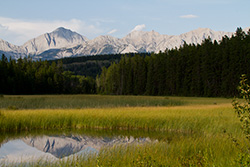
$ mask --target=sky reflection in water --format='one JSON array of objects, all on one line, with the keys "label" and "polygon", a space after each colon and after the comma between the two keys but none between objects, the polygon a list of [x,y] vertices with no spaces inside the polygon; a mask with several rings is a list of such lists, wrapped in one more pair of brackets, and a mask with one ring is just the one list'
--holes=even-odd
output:
[{"label": "sky reflection in water", "polygon": [[47,136],[45,135],[43,136],[25,137],[18,139],[8,141],[3,144],[0,148],[0,162],[10,163],[15,162],[15,163],[35,161],[35,160],[46,159],[52,160],[63,159],[68,158],[76,154],[87,154],[90,152],[98,152],[102,147],[107,146],[111,146],[119,144],[141,143],[152,142],[149,137],[138,138],[122,136],[106,137],[98,137],[79,135],[73,135]]}]

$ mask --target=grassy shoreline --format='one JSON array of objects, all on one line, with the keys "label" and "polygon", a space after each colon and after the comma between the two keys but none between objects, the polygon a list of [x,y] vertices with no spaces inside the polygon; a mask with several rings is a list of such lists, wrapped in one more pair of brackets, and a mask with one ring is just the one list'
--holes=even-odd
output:
[{"label": "grassy shoreline", "polygon": [[164,107],[130,107],[108,108],[98,108],[76,109],[40,109],[34,110],[30,109],[26,110],[0,110],[0,131],[28,131],[40,129],[78,129],[89,128],[112,129],[120,129],[126,130],[133,129],[167,131],[177,131],[193,133],[193,132],[212,133],[220,133],[226,130],[232,133],[237,133],[241,132],[239,123],[233,112],[233,110],[229,104],[222,104],[220,105],[204,105],[186,106]]},{"label": "grassy shoreline", "polygon": [[201,105],[208,105],[223,104],[227,104],[231,103],[232,99],[221,98],[189,97],[176,97],[154,96],[122,96],[100,95],[4,95],[0,97],[0,109],[70,109],[93,108],[102,108],[125,107],[138,107],[161,106],[166,106]]},{"label": "grassy shoreline", "polygon": [[[231,103],[232,99],[216,98],[176,97],[155,97],[133,96],[91,96],[87,95],[69,96],[6,96],[0,100],[0,104],[11,99],[13,100],[24,99],[27,108],[6,108],[1,105],[0,114],[0,131],[2,134],[11,132],[16,133],[22,132],[26,133],[51,130],[57,131],[72,130],[80,131],[89,130],[97,131],[102,129],[104,130],[127,131],[126,135],[132,130],[152,132],[157,136],[157,133],[178,133],[183,134],[178,137],[166,136],[170,140],[167,142],[159,140],[159,143],[154,143],[142,145],[135,145],[117,146],[104,148],[97,154],[91,154],[87,156],[77,156],[72,160],[59,160],[55,162],[43,161],[36,162],[29,166],[131,166],[235,166],[235,161],[239,153],[239,149],[237,149],[230,138],[231,135],[240,141],[244,139],[239,121],[234,112]],[[33,110],[34,104],[27,104],[33,101],[37,101],[42,97],[44,100],[44,106]],[[72,103],[75,99],[84,104],[84,107],[77,107],[76,103]],[[55,108],[62,102],[66,102],[68,98],[68,102],[63,108]],[[169,101],[176,101],[175,105],[169,105]],[[107,105],[103,105],[107,101],[111,103]],[[14,105],[13,101],[7,105]],[[57,102],[51,103],[54,98]],[[144,102],[147,98],[147,103]],[[75,106],[71,108],[67,107]]]},{"label": "grassy shoreline", "polygon": [[[67,159],[63,159],[54,161],[43,159],[33,162],[23,163],[18,166],[47,166],[51,167],[62,166],[78,166],[91,167],[96,166],[108,167],[112,166],[129,167],[145,167],[149,166],[158,167],[182,167],[191,166],[208,167],[212,166],[221,167],[227,166],[230,167],[236,166],[234,159],[237,158],[238,151],[235,147],[231,145],[230,141],[223,138],[216,137],[216,140],[207,139],[203,138],[192,139],[192,138],[182,141],[169,143],[164,142],[160,142],[148,144],[138,145],[134,144],[128,145],[117,145],[112,147],[108,147],[101,149],[98,153],[94,153],[86,155],[77,155]],[[13,164],[14,167],[19,165]]]},{"label": "grassy shoreline", "polygon": [[172,99],[168,99],[164,97],[144,96],[120,96],[98,95],[4,95],[0,100],[0,108],[5,109],[71,109],[94,108],[102,108],[125,107],[148,106],[176,106],[183,105],[183,102],[178,100]]}]

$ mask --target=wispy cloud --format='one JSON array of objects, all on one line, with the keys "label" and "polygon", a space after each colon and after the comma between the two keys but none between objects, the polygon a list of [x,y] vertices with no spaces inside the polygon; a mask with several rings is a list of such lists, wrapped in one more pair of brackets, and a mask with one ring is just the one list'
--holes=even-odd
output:
[{"label": "wispy cloud", "polygon": [[116,29],[114,29],[110,31],[106,34],[112,34],[117,32],[119,30]]},{"label": "wispy cloud", "polygon": [[179,17],[181,18],[186,19],[198,18],[198,16],[196,15],[191,14],[187,15],[183,15]]},{"label": "wispy cloud", "polygon": [[81,20],[76,19],[66,20],[68,21],[60,20],[49,21],[39,20],[26,20],[16,19],[10,18],[0,17],[0,38],[4,38],[4,40],[6,40],[14,44],[20,45],[27,41],[28,40],[38,36],[47,32],[50,32],[54,30],[59,27],[64,27],[70,29],[79,33],[87,36],[101,33],[104,31],[97,26],[88,24]]},{"label": "wispy cloud", "polygon": [[135,26],[133,30],[131,30],[131,32],[136,31],[140,31],[146,28],[146,25],[144,24],[139,25]]}]

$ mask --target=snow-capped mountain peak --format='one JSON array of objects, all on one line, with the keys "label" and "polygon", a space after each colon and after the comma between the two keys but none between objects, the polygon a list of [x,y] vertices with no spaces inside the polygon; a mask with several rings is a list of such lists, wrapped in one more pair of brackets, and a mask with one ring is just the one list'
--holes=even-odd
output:
[{"label": "snow-capped mountain peak", "polygon": [[[134,52],[153,52],[157,53],[160,51],[165,51],[167,48],[170,49],[177,47],[177,48],[183,45],[184,41],[188,44],[192,43],[195,44],[200,44],[206,38],[210,37],[212,41],[215,40],[220,41],[224,35],[230,37],[235,33],[231,32],[215,31],[211,29],[207,28],[199,28],[195,30],[185,33],[178,35],[162,35],[155,31],[133,31],[131,32],[123,38],[117,38],[110,36],[99,36],[92,40],[89,40],[85,37],[77,33],[62,27],[60,27],[50,33],[46,33],[28,41],[24,45],[20,46],[16,46],[0,39],[0,54],[4,53],[8,57],[17,58],[26,56],[31,55],[35,59],[56,59],[65,57],[78,56],[94,55],[109,54],[114,54]],[[249,27],[243,30],[248,31]]]},{"label": "snow-capped mountain peak", "polygon": [[73,43],[77,38],[81,40],[85,41],[89,40],[87,38],[75,32],[73,32],[69,29],[67,29],[63,27],[60,27],[58,28],[52,32],[50,34],[55,37],[62,38],[63,38]]}]

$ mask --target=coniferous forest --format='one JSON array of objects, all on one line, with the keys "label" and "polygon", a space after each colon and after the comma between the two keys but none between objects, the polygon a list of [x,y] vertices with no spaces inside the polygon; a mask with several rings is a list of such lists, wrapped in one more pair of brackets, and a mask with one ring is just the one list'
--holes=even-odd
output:
[{"label": "coniferous forest", "polygon": [[88,94],[96,92],[95,82],[94,78],[77,75],[73,75],[73,73],[69,71],[64,71],[62,62],[55,63],[55,62],[50,63],[47,61],[34,61],[30,58],[18,59],[17,61],[12,59],[8,60],[3,54],[0,63],[0,94],[77,94],[83,93]]},{"label": "coniferous forest", "polygon": [[165,95],[188,96],[223,97],[232,97],[238,94],[237,87],[241,74],[245,74],[250,75],[250,30],[246,33],[240,27],[232,37],[225,36],[221,41],[212,41],[208,38],[198,45],[184,43],[180,48],[168,49],[157,54],[153,53],[144,53],[120,55],[106,55],[72,58],[53,61],[34,61],[30,58],[19,59],[17,60],[7,59],[3,54],[0,63],[0,94],[87,94],[94,93],[124,95]]},{"label": "coniferous forest", "polygon": [[220,41],[211,41],[211,39],[205,39],[202,43],[197,45],[184,43],[184,45],[177,49],[177,48],[165,51],[158,54],[153,53],[149,56],[142,57],[138,54],[133,57],[123,56],[119,63],[114,63],[108,68],[103,68],[102,74],[97,77],[97,85],[99,93],[107,94],[130,95],[166,95],[189,96],[223,97],[232,97],[238,95],[237,87],[241,74],[245,74],[250,75],[250,30],[246,33],[239,27],[231,38],[226,36]]}]

